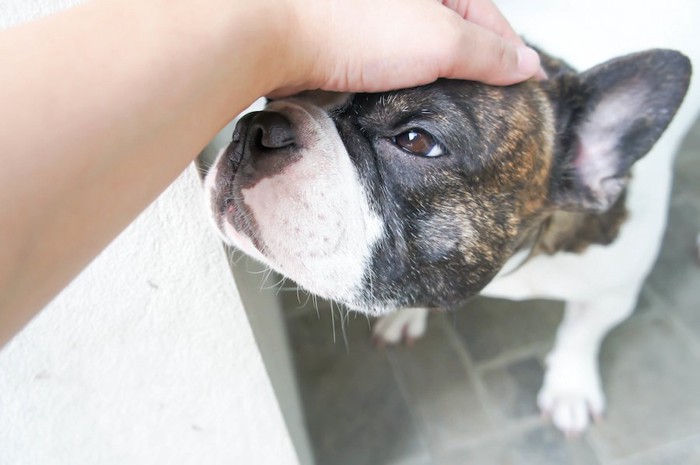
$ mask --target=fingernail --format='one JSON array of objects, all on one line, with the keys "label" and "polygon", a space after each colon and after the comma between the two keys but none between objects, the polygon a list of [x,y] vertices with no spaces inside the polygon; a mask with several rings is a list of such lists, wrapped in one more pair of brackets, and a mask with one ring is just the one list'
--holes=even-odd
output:
[{"label": "fingernail", "polygon": [[531,48],[524,46],[517,47],[518,65],[518,72],[526,76],[533,77],[541,68],[539,55]]}]

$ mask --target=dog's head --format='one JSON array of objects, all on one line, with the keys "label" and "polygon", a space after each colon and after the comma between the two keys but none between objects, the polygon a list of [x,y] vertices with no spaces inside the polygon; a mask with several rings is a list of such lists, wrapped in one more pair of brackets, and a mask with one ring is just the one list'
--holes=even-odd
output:
[{"label": "dog's head", "polygon": [[632,164],[646,154],[670,122],[687,90],[691,66],[685,57],[673,51],[656,50],[619,58],[579,74],[561,62],[543,57],[550,79],[505,87],[493,87],[469,81],[441,80],[427,86],[377,94],[339,94],[313,92],[270,102],[264,111],[248,114],[239,121],[230,144],[220,155],[208,175],[206,185],[215,221],[226,241],[274,268],[313,293],[345,303],[351,308],[374,313],[407,305],[448,306],[475,295],[491,280],[546,216],[557,210],[606,211],[623,194]]}]

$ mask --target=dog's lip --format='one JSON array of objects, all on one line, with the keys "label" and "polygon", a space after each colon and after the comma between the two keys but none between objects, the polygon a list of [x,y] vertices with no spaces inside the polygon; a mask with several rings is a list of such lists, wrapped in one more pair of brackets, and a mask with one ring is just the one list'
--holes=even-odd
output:
[{"label": "dog's lip", "polygon": [[235,189],[234,182],[241,164],[242,156],[242,143],[238,142],[231,142],[224,152],[221,166],[222,168],[219,174],[219,186],[216,190],[218,209],[219,214],[223,219],[228,215],[232,214],[235,207]]},{"label": "dog's lip", "polygon": [[231,175],[235,176],[240,166],[243,156],[245,141],[240,136],[231,142],[226,150],[226,156],[229,163],[231,167]]},{"label": "dog's lip", "polygon": [[[239,228],[236,227],[233,219],[237,210],[239,210],[235,199],[231,194],[223,199],[220,209],[220,222],[223,230],[225,230],[225,234],[232,236],[231,239],[240,244],[243,239],[249,243],[259,254],[260,252],[260,244],[257,243],[257,238],[251,236]],[[241,214],[245,214],[245,210],[240,210]],[[228,225],[230,229],[228,229],[223,225]],[[245,250],[250,254],[251,254],[250,250]]]},{"label": "dog's lip", "polygon": [[[243,222],[250,221],[249,214],[239,203],[241,198],[234,195],[234,189],[231,185],[230,191],[222,194],[219,209],[219,224],[225,235],[231,235],[231,238],[240,245],[242,239],[258,253],[262,253],[262,244],[260,244],[258,237],[245,231],[245,228],[237,227],[235,219],[238,216],[243,216]],[[255,255],[249,248],[243,249],[250,255]],[[228,225],[228,231],[225,225]]]},{"label": "dog's lip", "polygon": [[248,129],[249,123],[252,118],[257,112],[253,112],[244,116],[237,122],[232,135],[231,141],[226,149],[225,155],[230,165],[232,178],[236,174],[243,159],[246,144],[246,140],[248,136]]},{"label": "dog's lip", "polygon": [[233,217],[237,209],[235,197],[235,190],[233,184],[233,174],[226,182],[224,186],[219,188],[215,195],[215,199],[216,211],[217,211],[220,224]]},{"label": "dog's lip", "polygon": [[233,214],[236,208],[234,199],[229,198],[224,199],[220,208],[220,213],[223,219],[225,219]]}]

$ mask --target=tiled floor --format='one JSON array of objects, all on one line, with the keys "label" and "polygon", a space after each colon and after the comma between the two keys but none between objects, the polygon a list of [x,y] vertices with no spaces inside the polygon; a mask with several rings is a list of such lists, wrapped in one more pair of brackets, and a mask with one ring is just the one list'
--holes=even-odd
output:
[{"label": "tiled floor", "polygon": [[661,256],[642,293],[636,313],[609,335],[602,349],[602,376],[609,403],[606,420],[578,439],[568,440],[539,417],[534,401],[543,375],[542,359],[550,345],[562,311],[562,303],[542,301],[519,303],[478,299],[454,314],[432,313],[427,334],[412,347],[377,349],[370,343],[370,326],[366,317],[350,315],[342,326],[336,309],[334,323],[327,303],[320,302],[318,313],[310,303],[300,308],[295,292],[286,293],[287,320],[300,381],[309,432],[318,465],[368,464],[543,465],[555,464],[676,465],[700,464],[700,269],[694,248],[695,236],[700,230],[700,122],[687,140],[677,159],[677,174],[668,227]]}]

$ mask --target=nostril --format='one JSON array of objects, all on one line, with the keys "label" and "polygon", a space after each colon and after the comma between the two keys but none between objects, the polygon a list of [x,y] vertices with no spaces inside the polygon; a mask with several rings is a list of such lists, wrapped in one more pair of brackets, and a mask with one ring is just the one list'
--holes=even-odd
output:
[{"label": "nostril", "polygon": [[268,148],[263,141],[264,136],[264,132],[261,127],[255,126],[250,129],[250,135],[251,141],[254,147],[263,149]]},{"label": "nostril", "polygon": [[250,129],[251,142],[258,148],[266,150],[281,149],[295,144],[295,135],[291,124],[281,113],[266,111],[262,111],[255,115],[251,122]]}]

